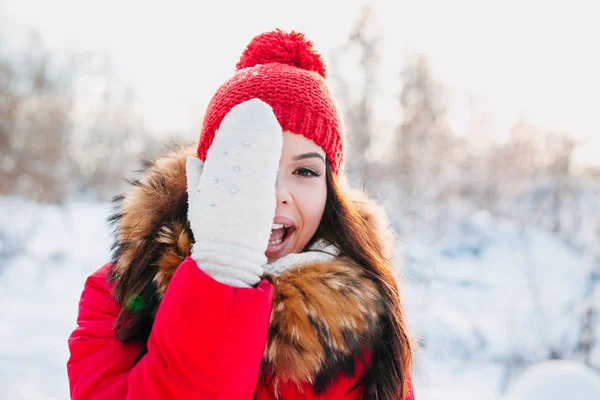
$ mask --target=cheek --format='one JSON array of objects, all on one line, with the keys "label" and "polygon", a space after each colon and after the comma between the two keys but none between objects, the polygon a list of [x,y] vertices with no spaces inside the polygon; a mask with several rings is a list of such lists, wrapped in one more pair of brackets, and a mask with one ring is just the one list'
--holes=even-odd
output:
[{"label": "cheek", "polygon": [[317,229],[321,221],[325,206],[327,194],[325,182],[319,182],[319,185],[311,185],[310,189],[306,188],[297,192],[294,200],[302,220],[302,228],[297,246],[300,248],[294,250],[301,251],[313,236]]}]

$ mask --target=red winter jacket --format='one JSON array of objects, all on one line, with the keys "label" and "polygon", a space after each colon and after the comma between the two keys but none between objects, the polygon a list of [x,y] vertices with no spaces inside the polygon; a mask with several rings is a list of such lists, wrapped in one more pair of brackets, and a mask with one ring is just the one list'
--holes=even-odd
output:
[{"label": "red winter jacket", "polygon": [[[141,348],[141,344],[123,344],[115,337],[113,326],[121,307],[112,299],[107,281],[108,263],[89,277],[81,297],[77,328],[69,339],[70,358],[67,365],[72,399],[252,399],[255,393],[257,399],[273,399],[271,388],[258,379],[262,356],[267,337],[272,296],[272,285],[263,280],[256,289],[235,288],[218,283],[201,271],[192,259],[187,258],[174,275],[157,314],[148,343],[148,352],[134,367],[134,359]],[[361,399],[361,389],[345,394],[355,383],[357,379],[340,376],[322,399]],[[294,385],[282,384],[281,399],[316,399],[307,383],[303,393]],[[364,366],[357,361],[356,377],[364,371]]]},{"label": "red winter jacket", "polygon": [[[280,399],[361,399],[363,394],[362,385],[349,392],[365,371],[368,360],[360,361],[357,355],[365,353],[363,344],[382,336],[381,328],[373,319],[385,311],[376,283],[364,276],[361,268],[348,259],[341,258],[325,262],[313,262],[261,281],[257,288],[236,288],[217,282],[207,275],[188,256],[192,241],[185,223],[186,216],[155,211],[171,207],[182,210],[178,203],[185,200],[185,151],[171,155],[149,171],[148,178],[128,193],[119,211],[115,262],[104,266],[87,279],[79,305],[78,326],[69,338],[70,358],[67,365],[72,399],[275,399],[277,394]],[[115,335],[115,321],[122,310],[113,293],[114,282],[124,279],[136,281],[135,274],[157,267],[153,280],[158,301],[147,345],[147,353],[134,362],[144,344],[120,342]],[[157,195],[153,191],[166,186],[153,183],[152,179],[166,176],[183,178],[175,182],[167,181],[168,192]],[[157,226],[161,233],[150,243],[146,240]],[[366,220],[373,221],[373,210],[363,210]],[[373,235],[385,236],[373,224]],[[414,399],[411,385],[405,400]]]}]

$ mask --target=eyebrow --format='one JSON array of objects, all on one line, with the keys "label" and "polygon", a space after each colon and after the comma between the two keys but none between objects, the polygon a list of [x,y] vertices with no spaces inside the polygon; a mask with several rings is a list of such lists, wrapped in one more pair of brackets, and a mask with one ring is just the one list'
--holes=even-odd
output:
[{"label": "eyebrow", "polygon": [[311,153],[306,153],[298,155],[294,157],[293,158],[294,161],[297,161],[310,158],[320,158],[325,164],[325,160],[323,156],[315,152],[309,152]]}]

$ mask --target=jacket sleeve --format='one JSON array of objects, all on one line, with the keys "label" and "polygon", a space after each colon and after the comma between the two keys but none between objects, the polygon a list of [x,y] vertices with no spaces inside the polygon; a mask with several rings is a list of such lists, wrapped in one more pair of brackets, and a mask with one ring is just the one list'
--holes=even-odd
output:
[{"label": "jacket sleeve", "polygon": [[70,359],[67,364],[72,399],[189,399],[194,398],[227,400],[232,399],[251,399],[256,389],[261,361],[266,341],[272,298],[272,286],[263,280],[257,288],[234,288],[215,281],[199,269],[194,261],[188,256],[175,272],[158,310],[148,342],[148,352],[134,367],[134,359],[142,346],[120,343],[112,329],[120,308],[111,295],[105,279],[110,265],[102,268],[87,279],[81,298],[77,322],[78,326],[69,338]]}]

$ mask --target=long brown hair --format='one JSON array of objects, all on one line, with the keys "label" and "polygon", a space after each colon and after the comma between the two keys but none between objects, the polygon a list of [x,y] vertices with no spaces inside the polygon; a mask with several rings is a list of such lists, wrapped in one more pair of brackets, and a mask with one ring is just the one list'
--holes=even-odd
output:
[{"label": "long brown hair", "polygon": [[341,255],[348,257],[362,267],[368,278],[373,280],[378,286],[385,303],[385,311],[381,321],[383,336],[371,350],[371,361],[365,374],[356,385],[364,384],[365,399],[376,399],[395,400],[403,396],[408,389],[407,377],[412,363],[412,346],[402,305],[400,299],[398,287],[391,260],[386,252],[385,245],[379,237],[374,237],[372,229],[366,219],[361,215],[355,202],[360,200],[352,200],[343,192],[339,179],[333,174],[329,163],[327,163],[327,197],[324,215],[313,239],[321,238],[336,245],[341,250]]},{"label": "long brown hair", "polygon": [[[359,211],[360,206],[355,199],[350,199],[341,187],[339,180],[332,172],[331,167],[327,162],[326,180],[327,184],[327,199],[324,214],[313,240],[322,238],[336,245],[341,250],[341,255],[347,257],[362,268],[367,278],[372,280],[380,290],[385,307],[380,322],[381,336],[370,349],[370,362],[366,372],[355,386],[364,385],[364,399],[375,399],[396,400],[408,389],[407,378],[412,362],[412,348],[396,281],[385,243],[374,232],[368,221]],[[162,252],[169,246],[162,240],[158,240],[162,230],[166,228],[172,231],[188,231],[187,214],[187,198],[184,166],[181,170],[171,171],[168,178],[162,174],[151,173],[142,181],[132,181],[135,190],[151,192],[153,201],[152,209],[159,214],[150,221],[145,221],[147,234],[140,238],[117,238],[113,246],[113,262],[126,264],[118,275],[112,270],[111,279],[115,284],[113,292],[122,309],[113,328],[117,337],[121,342],[140,342],[144,344],[136,359],[136,364],[147,351],[146,344],[150,334],[159,301],[155,279]],[[126,225],[122,208],[124,196],[118,196],[115,200],[115,211],[110,219],[115,225]],[[178,255],[169,255],[170,264],[177,264],[176,259],[185,257],[193,240],[190,236]],[[139,223],[137,216],[127,223]],[[145,167],[152,169],[151,163]],[[128,257],[121,258],[126,252]]]}]

